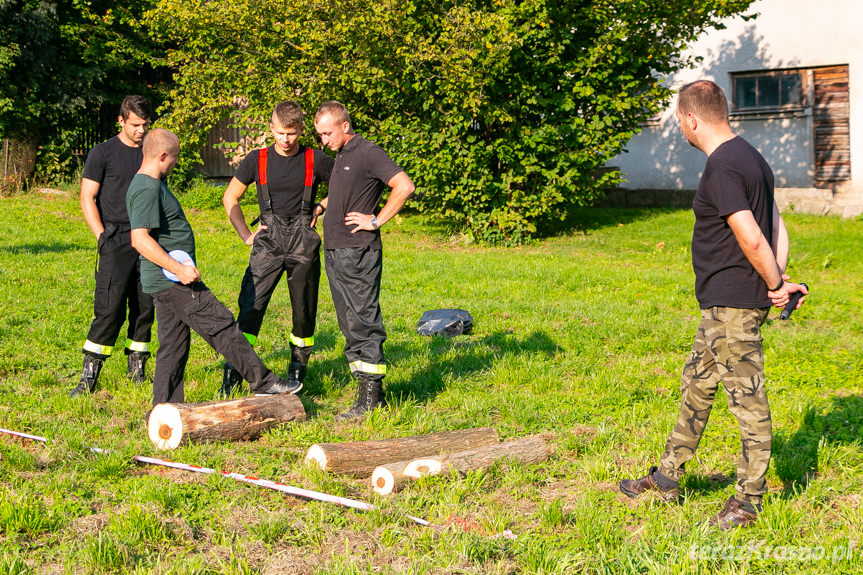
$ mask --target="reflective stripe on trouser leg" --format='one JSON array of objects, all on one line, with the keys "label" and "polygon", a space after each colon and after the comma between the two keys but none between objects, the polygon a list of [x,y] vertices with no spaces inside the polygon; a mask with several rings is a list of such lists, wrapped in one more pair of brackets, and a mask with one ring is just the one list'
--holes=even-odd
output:
[{"label": "reflective stripe on trouser leg", "polygon": [[113,346],[117,340],[128,312],[129,325],[127,335],[130,340],[148,343],[154,318],[154,308],[151,295],[143,293],[139,279],[139,253],[131,246],[130,231],[115,232],[115,234],[106,240],[100,253],[99,265],[95,275],[95,288],[93,308],[93,318],[86,339],[94,344]]},{"label": "reflective stripe on trouser leg", "polygon": [[142,352],[149,353],[149,342],[137,342],[127,338],[125,347],[128,351],[137,352]]},{"label": "reflective stripe on trouser leg", "polygon": [[345,337],[345,355],[349,363],[353,365],[357,362],[373,369],[360,372],[382,377],[385,370],[385,360],[383,352],[383,344],[386,339],[379,302],[380,283],[382,267],[381,251],[365,247],[363,248],[343,248],[332,250],[325,250],[325,265],[340,329]]},{"label": "reflective stripe on trouser leg", "polygon": [[668,439],[665,453],[660,462],[660,469],[667,477],[679,480],[686,462],[693,457],[708,419],[718,385],[721,381],[728,397],[729,409],[737,418],[741,433],[742,451],[738,466],[736,489],[740,498],[758,504],[766,488],[766,475],[769,464],[772,439],[770,413],[764,384],[763,357],[760,328],[767,315],[767,310],[716,307],[702,310],[702,317],[691,353],[681,377],[681,408],[677,424]]},{"label": "reflective stripe on trouser leg", "polygon": [[360,372],[378,375],[386,375],[386,364],[371,364],[360,361],[353,361],[349,365],[351,372]]},{"label": "reflective stripe on trouser leg", "polygon": [[291,344],[298,347],[310,347],[314,345],[314,336],[309,337],[305,338],[298,337],[291,333],[289,337]]},{"label": "reflective stripe on trouser leg", "polygon": [[86,340],[81,349],[86,353],[90,353],[95,354],[101,356],[110,356],[113,351],[113,346],[108,346],[97,344],[89,340]]}]

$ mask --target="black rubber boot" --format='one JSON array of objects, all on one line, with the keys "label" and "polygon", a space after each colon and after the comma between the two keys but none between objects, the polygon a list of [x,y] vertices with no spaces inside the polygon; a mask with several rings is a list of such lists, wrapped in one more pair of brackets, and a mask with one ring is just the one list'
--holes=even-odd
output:
[{"label": "black rubber boot", "polygon": [[86,394],[92,394],[95,390],[100,372],[104,363],[104,359],[90,354],[85,354],[83,360],[83,366],[80,381],[76,387],[69,392],[69,397],[75,397]]},{"label": "black rubber boot", "polygon": [[223,368],[223,378],[219,394],[223,398],[229,398],[235,391],[239,389],[243,381],[243,376],[232,366],[226,362]]},{"label": "black rubber boot", "polygon": [[143,352],[133,351],[127,355],[128,370],[127,374],[127,378],[132,380],[134,383],[141,384],[146,382],[146,363],[150,355],[148,352]]},{"label": "black rubber boot", "polygon": [[338,415],[337,418],[343,420],[355,419],[364,415],[378,407],[383,407],[386,405],[383,397],[382,380],[363,377],[359,379],[358,388],[358,394],[353,404],[349,410]]},{"label": "black rubber boot", "polygon": [[312,347],[299,347],[291,344],[291,361],[288,372],[287,380],[302,385],[304,381],[307,371],[307,365],[312,351]]}]

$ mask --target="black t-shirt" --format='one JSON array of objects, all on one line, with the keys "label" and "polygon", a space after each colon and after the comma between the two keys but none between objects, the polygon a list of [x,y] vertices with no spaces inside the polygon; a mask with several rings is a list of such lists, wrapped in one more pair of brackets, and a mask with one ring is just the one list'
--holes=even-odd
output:
[{"label": "black t-shirt", "polygon": [[[297,153],[291,156],[283,156],[276,152],[274,145],[267,149],[267,181],[273,214],[283,217],[298,216],[301,211],[305,177],[305,146],[300,145]],[[314,205],[320,183],[329,181],[334,162],[332,158],[321,150],[314,150],[314,177],[311,201]],[[245,157],[236,172],[235,176],[243,185],[248,185],[257,180],[258,165],[260,150],[254,150]],[[259,208],[263,214],[264,209],[259,184],[256,185]]]},{"label": "black t-shirt", "polygon": [[758,151],[739,136],[719,145],[708,158],[693,204],[693,210],[696,217],[692,240],[692,261],[696,278],[695,291],[701,309],[717,306],[751,309],[769,307],[771,302],[767,295],[767,286],[746,257],[726,220],[729,215],[742,210],[750,210],[762,233],[769,242],[773,241],[774,176],[772,170]]},{"label": "black t-shirt", "polygon": [[351,231],[355,226],[347,226],[344,221],[347,213],[356,212],[367,214],[377,213],[384,188],[391,179],[402,170],[382,149],[372,142],[356,135],[344,145],[337,155],[330,182],[326,216],[324,220],[324,249],[371,246],[376,249],[381,249],[380,232],[363,230],[351,235]]},{"label": "black t-shirt", "polygon": [[140,167],[143,156],[141,146],[131,147],[124,144],[117,135],[93,147],[87,157],[83,171],[82,177],[100,183],[100,189],[95,201],[103,223],[125,224],[129,222],[126,205],[126,192],[131,181]]}]

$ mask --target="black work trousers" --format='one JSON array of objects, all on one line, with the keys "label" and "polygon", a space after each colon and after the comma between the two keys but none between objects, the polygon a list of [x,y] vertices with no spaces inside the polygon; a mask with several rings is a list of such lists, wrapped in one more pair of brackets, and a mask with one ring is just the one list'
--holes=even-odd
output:
[{"label": "black work trousers", "polygon": [[131,232],[128,224],[114,225],[106,223],[106,230],[99,239],[99,263],[95,274],[94,315],[83,349],[84,353],[105,357],[110,356],[126,317],[128,306],[127,351],[148,351],[154,317],[154,304],[150,295],[143,292],[140,281],[140,264],[139,253],[131,246]]},{"label": "black work trousers", "polygon": [[283,274],[286,274],[292,309],[292,324],[291,340],[294,345],[304,347],[313,346],[320,277],[320,236],[310,225],[310,216],[282,217],[271,214],[263,214],[260,222],[267,227],[257,233],[251,250],[249,264],[244,275],[238,300],[239,309],[238,322],[242,332],[251,336],[250,341],[254,341],[259,333],[270,299]]},{"label": "black work trousers", "polygon": [[346,340],[345,355],[354,376],[382,379],[386,372],[383,344],[386,339],[379,302],[382,268],[382,250],[367,247],[325,249],[325,265],[339,326]]},{"label": "black work trousers", "polygon": [[190,349],[190,328],[200,335],[211,347],[224,356],[231,365],[249,382],[252,391],[266,388],[279,379],[273,372],[266,368],[238,327],[231,312],[212,293],[202,281],[187,285],[179,284],[153,294],[158,320],[158,332],[159,344],[153,381],[153,406],[162,403],[182,403],[184,399],[184,373]]}]

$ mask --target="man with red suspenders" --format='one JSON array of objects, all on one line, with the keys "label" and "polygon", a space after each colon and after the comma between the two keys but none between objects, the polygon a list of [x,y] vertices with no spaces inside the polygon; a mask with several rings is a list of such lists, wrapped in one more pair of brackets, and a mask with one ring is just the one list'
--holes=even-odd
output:
[{"label": "man with red suspenders", "polygon": [[[320,238],[314,227],[324,208],[314,201],[320,183],[329,181],[334,161],[326,153],[299,145],[298,140],[304,129],[302,108],[294,101],[283,101],[276,105],[271,118],[270,127],[275,143],[271,146],[249,153],[238,168],[223,196],[223,204],[230,220],[241,239],[252,247],[248,267],[243,278],[238,302],[239,308],[238,325],[251,344],[255,344],[271,297],[282,276],[286,274],[291,303],[293,324],[290,336],[291,358],[288,379],[302,383],[313,347],[320,274]],[[253,180],[256,184],[261,226],[253,233],[246,222],[238,201]],[[226,397],[242,383],[242,376],[229,364],[225,364],[221,391]]]}]

